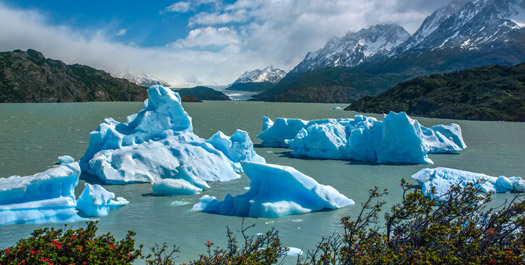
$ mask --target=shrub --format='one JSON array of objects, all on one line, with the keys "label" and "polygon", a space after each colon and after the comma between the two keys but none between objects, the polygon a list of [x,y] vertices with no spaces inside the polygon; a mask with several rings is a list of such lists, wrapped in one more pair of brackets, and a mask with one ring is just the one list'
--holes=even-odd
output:
[{"label": "shrub", "polygon": [[95,222],[89,221],[85,229],[81,228],[76,230],[70,229],[65,230],[61,229],[56,230],[52,228],[38,229],[31,233],[31,237],[26,239],[22,239],[15,245],[7,249],[0,250],[0,264],[104,264],[130,264],[139,257],[142,257],[141,253],[142,245],[139,249],[135,249],[132,237],[136,234],[130,230],[124,239],[118,241],[109,233],[100,236],[96,236],[97,227]]},{"label": "shrub", "polygon": [[308,252],[298,264],[471,264],[525,264],[525,234],[523,229],[525,224],[525,198],[520,195],[496,208],[488,207],[491,200],[491,194],[484,194],[474,185],[468,185],[464,188],[457,186],[452,187],[450,193],[445,196],[446,200],[442,201],[430,200],[424,197],[419,190],[407,193],[413,187],[404,180],[401,184],[403,189],[402,202],[394,205],[381,221],[378,215],[385,201],[379,200],[387,191],[379,192],[377,187],[370,191],[370,195],[357,219],[353,222],[347,217],[342,219],[344,234],[323,238],[316,249]]}]

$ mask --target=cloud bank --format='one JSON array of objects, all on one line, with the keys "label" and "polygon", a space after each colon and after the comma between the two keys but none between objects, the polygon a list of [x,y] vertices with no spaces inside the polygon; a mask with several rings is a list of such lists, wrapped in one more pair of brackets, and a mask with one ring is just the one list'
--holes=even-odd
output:
[{"label": "cloud bank", "polygon": [[89,34],[70,28],[66,25],[56,26],[46,23],[47,18],[39,12],[32,10],[19,10],[8,7],[0,3],[0,50],[26,49],[31,48],[43,52],[46,57],[62,60],[67,63],[81,63],[113,73],[126,69],[150,74],[178,86],[184,86],[201,84],[214,85],[222,85],[230,83],[245,71],[272,65],[288,71],[303,59],[307,52],[319,49],[333,36],[341,36],[350,31],[357,31],[362,28],[381,23],[395,23],[403,26],[410,32],[414,32],[431,12],[451,1],[443,0],[430,2],[423,0],[286,0],[279,1],[257,0],[238,0],[232,4],[224,4],[219,0],[177,1],[159,12],[159,16],[167,16],[191,12],[187,27],[187,34],[184,38],[176,39],[161,47],[145,48],[129,43],[121,43],[111,40],[113,35],[121,36],[126,34],[128,28],[109,33],[105,29]]}]

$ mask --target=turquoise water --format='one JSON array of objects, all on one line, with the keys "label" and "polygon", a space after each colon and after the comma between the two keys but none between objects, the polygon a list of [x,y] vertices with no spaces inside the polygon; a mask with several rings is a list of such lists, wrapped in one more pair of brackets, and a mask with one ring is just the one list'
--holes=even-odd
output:
[{"label": "turquoise water", "polygon": [[[273,219],[246,219],[246,224],[257,224],[252,233],[264,232],[274,227],[279,230],[283,244],[290,247],[311,248],[324,236],[340,230],[339,220],[345,216],[357,216],[360,204],[368,198],[368,190],[376,186],[389,189],[390,193],[385,199],[391,205],[399,200],[400,179],[409,177],[421,168],[442,166],[478,172],[496,176],[525,176],[525,123],[463,121],[417,118],[422,124],[428,126],[445,123],[455,122],[461,125],[468,148],[462,153],[454,155],[430,155],[435,165],[383,165],[350,161],[320,160],[291,158],[288,149],[256,147],[256,151],[270,163],[292,166],[323,184],[331,185],[356,202],[356,206],[330,211]],[[58,156],[67,154],[79,159],[88,145],[89,135],[105,118],[112,117],[123,122],[126,116],[138,112],[142,107],[142,103],[62,103],[58,104],[0,104],[0,178],[15,175],[31,175],[45,170],[55,164]],[[168,197],[153,197],[150,184],[139,184],[104,187],[129,200],[130,204],[112,212],[108,216],[99,218],[100,232],[112,232],[119,238],[124,236],[129,229],[137,232],[136,240],[148,247],[158,243],[176,244],[181,247],[180,261],[192,260],[205,250],[206,239],[220,244],[225,242],[226,225],[235,230],[240,229],[241,218],[208,214],[191,211],[191,207],[204,193],[222,199],[228,192],[234,195],[246,192],[243,188],[249,186],[249,179],[244,176],[239,180],[222,183],[209,183],[212,188],[199,195]],[[208,102],[201,103],[185,103],[184,107],[192,118],[195,133],[206,139],[219,130],[230,136],[238,128],[247,131],[256,145],[261,143],[255,136],[261,130],[262,116],[310,119],[353,117],[356,113],[331,109],[337,104],[238,102]],[[38,225],[16,225],[0,226],[0,248],[8,247],[37,228],[48,226],[62,227],[62,223]],[[499,194],[496,199],[501,201],[513,195]],[[79,183],[77,194],[81,192],[84,183]],[[88,176],[82,176],[90,181],[97,180]],[[84,225],[81,221],[72,226]]]}]

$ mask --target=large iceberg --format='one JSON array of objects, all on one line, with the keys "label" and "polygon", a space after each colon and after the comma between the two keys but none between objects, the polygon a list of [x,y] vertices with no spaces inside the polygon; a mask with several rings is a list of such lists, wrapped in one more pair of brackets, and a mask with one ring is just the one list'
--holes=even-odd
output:
[{"label": "large iceberg", "polygon": [[438,125],[427,128],[421,125],[403,112],[398,113],[390,112],[383,121],[357,114],[354,119],[333,119],[313,120],[308,122],[303,120],[279,118],[274,123],[265,116],[263,120],[263,128],[268,128],[256,136],[263,140],[262,146],[287,147],[292,149],[292,155],[328,159],[346,159],[362,161],[370,161],[382,163],[398,163],[429,164],[433,162],[428,158],[427,153],[457,153],[467,147],[462,138],[461,129],[458,124]]},{"label": "large iceberg", "polygon": [[114,198],[116,197],[114,193],[108,191],[101,186],[97,184],[92,185],[86,182],[85,188],[80,196],[77,201],[77,209],[84,213],[86,215],[95,217],[108,215],[109,211],[115,209],[119,208],[130,203],[125,199],[121,197]]},{"label": "large iceberg", "polygon": [[239,131],[230,138],[220,133],[208,140],[202,139],[193,133],[191,119],[182,107],[180,96],[172,91],[161,86],[153,86],[148,89],[149,98],[145,102],[143,109],[138,113],[128,117],[124,124],[108,118],[94,131],[90,135],[89,147],[80,161],[81,169],[89,173],[95,175],[108,184],[121,184],[137,182],[155,182],[160,185],[162,179],[169,179],[162,184],[166,187],[170,186],[178,173],[181,166],[188,168],[188,175],[207,181],[227,181],[239,178],[238,174],[242,169],[238,161],[264,161],[261,157],[256,155],[253,149],[253,145],[246,132]]},{"label": "large iceberg", "polygon": [[[479,173],[476,173],[450,168],[439,167],[431,169],[427,168],[419,171],[411,177],[417,181],[421,187],[422,193],[426,196],[440,200],[446,199],[445,195],[449,192],[452,185],[459,185],[464,187],[468,184],[474,184],[486,193],[525,192],[525,180],[519,177],[504,177],[506,176],[494,177]],[[434,187],[434,192],[431,191]]]},{"label": "large iceberg", "polygon": [[302,173],[291,167],[250,162],[242,162],[242,166],[245,172],[251,180],[249,191],[244,194],[240,195],[234,197],[228,194],[224,201],[220,201],[213,197],[206,195],[200,198],[199,202],[193,206],[194,210],[225,215],[248,217],[276,218],[289,215],[301,214],[328,209],[335,209],[355,204],[352,200],[347,198],[332,187],[319,184],[312,178]]},{"label": "large iceberg", "polygon": [[74,190],[78,183],[79,179],[80,169],[78,163],[71,163],[62,165],[34,175],[25,177],[15,176],[4,178],[0,178],[0,225],[19,223],[33,223],[74,221],[79,219],[76,209],[76,201]]}]

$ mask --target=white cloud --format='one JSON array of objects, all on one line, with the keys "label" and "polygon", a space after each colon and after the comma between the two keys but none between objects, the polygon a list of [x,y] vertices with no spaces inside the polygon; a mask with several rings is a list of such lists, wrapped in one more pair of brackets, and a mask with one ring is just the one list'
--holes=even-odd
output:
[{"label": "white cloud", "polygon": [[167,7],[166,6],[165,12],[171,12],[184,13],[188,12],[193,11],[200,6],[207,4],[212,4],[216,7],[214,8],[218,8],[223,5],[221,0],[192,0],[188,1],[179,1],[174,3]]},{"label": "white cloud", "polygon": [[222,47],[221,50],[227,47],[236,46],[240,45],[240,38],[236,31],[232,28],[224,27],[217,28],[211,27],[206,27],[195,29],[190,31],[188,35],[185,39],[180,39],[170,45],[180,49],[200,47],[198,48],[213,47]]},{"label": "white cloud", "polygon": [[[37,12],[10,9],[0,3],[0,50],[26,49],[31,48],[41,51],[47,57],[63,60],[67,63],[79,63],[88,65],[114,73],[126,69],[132,68],[181,86],[192,84],[229,84],[245,71],[272,65],[288,71],[303,59],[307,52],[319,49],[333,36],[342,36],[348,31],[356,31],[364,27],[380,23],[398,23],[414,33],[425,17],[436,7],[447,3],[451,0],[442,0],[427,4],[426,0],[240,0],[225,6],[221,1],[203,0],[176,2],[189,4],[188,10],[193,10],[197,7],[206,7],[207,12],[197,12],[188,22],[191,26],[186,36],[162,47],[144,48],[132,43],[122,44],[109,40],[116,34],[102,29],[98,32],[87,35],[64,26],[54,26],[46,24],[46,18]],[[185,7],[180,5],[176,10],[185,11]],[[116,33],[126,34],[125,29]]]},{"label": "white cloud", "polygon": [[121,29],[114,34],[117,36],[122,36],[126,34],[128,30],[129,29]]},{"label": "white cloud", "polygon": [[180,1],[182,2],[177,2],[172,4],[166,8],[166,11],[172,12],[176,12],[183,13],[190,11],[192,8],[191,4],[190,2]]}]

